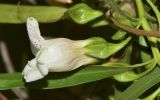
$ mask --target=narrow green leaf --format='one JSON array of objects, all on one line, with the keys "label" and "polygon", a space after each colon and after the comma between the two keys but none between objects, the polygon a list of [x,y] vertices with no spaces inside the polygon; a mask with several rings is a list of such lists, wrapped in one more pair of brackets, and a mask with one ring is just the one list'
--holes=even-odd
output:
[{"label": "narrow green leaf", "polygon": [[109,22],[106,20],[101,18],[101,19],[94,20],[94,21],[89,24],[92,28],[98,27],[105,26],[109,25]]},{"label": "narrow green leaf", "polygon": [[133,52],[133,47],[131,43],[125,50],[123,54],[120,58],[120,62],[127,63],[127,64],[131,64],[132,58],[132,52],[133,54],[132,50]]},{"label": "narrow green leaf", "polygon": [[159,75],[160,71],[160,68],[158,67],[156,68],[151,72],[147,75],[143,77],[136,81],[129,87],[120,95],[115,99],[117,100],[135,100],[147,90],[156,84],[160,82],[160,73]]},{"label": "narrow green leaf", "polygon": [[150,5],[154,12],[157,18],[159,28],[158,29],[160,32],[160,13],[158,9],[154,4],[152,1],[153,0],[146,0],[149,5]]},{"label": "narrow green leaf", "polygon": [[139,44],[144,48],[146,49],[142,50],[141,51],[141,56],[142,62],[145,62],[150,60],[151,58],[152,60],[152,55],[146,51],[150,51],[148,50],[149,44],[148,46],[147,41],[144,36],[140,36],[138,37],[139,39]]},{"label": "narrow green leaf", "polygon": [[120,61],[116,62],[109,62],[102,64],[102,66],[107,67],[130,67],[134,68],[141,67],[145,65],[147,65],[153,63],[155,64],[156,63],[154,59],[148,61],[147,62],[136,64],[131,65],[127,63],[124,63]]},{"label": "narrow green leaf", "polygon": [[1,4],[0,5],[0,23],[22,23],[26,22],[26,18],[29,17],[35,17],[38,21],[43,22],[53,22],[57,21],[61,19],[64,13],[67,9],[62,7],[54,6],[51,7],[47,6],[33,6],[17,5]]},{"label": "narrow green leaf", "polygon": [[127,33],[127,32],[122,30],[118,30],[111,38],[114,40],[120,40],[124,38]]},{"label": "narrow green leaf", "polygon": [[148,61],[144,63],[137,64],[131,65],[121,62],[111,62],[103,64],[103,66],[118,67],[116,66],[123,67],[132,67],[133,68],[147,66],[153,66],[151,67],[145,71],[138,74],[136,73],[132,70],[122,73],[114,75],[113,78],[118,81],[123,82],[128,82],[133,81],[145,75],[151,71],[152,71],[152,70],[155,66],[157,63],[155,60],[152,60]]},{"label": "narrow green leaf", "polygon": [[89,82],[103,79],[109,77],[110,77],[116,74],[124,72],[130,70],[130,68],[109,68],[98,66],[99,67],[91,66],[90,67],[86,67],[73,71],[69,72],[57,73],[51,73],[45,78],[41,80],[29,83],[25,83],[21,74],[22,73],[5,74],[0,74],[0,90],[10,89],[12,88],[19,87],[23,88],[26,87],[35,88],[52,89],[65,87],[72,86]]}]

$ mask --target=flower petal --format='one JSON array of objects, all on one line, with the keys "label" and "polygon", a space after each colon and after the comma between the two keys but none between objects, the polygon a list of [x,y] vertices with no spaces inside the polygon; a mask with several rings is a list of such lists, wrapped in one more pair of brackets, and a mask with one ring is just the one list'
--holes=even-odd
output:
[{"label": "flower petal", "polygon": [[39,28],[39,25],[36,19],[32,17],[29,17],[27,20],[27,29],[29,37],[31,44],[32,51],[34,55],[36,54],[38,50],[42,48],[44,39],[41,35]]}]

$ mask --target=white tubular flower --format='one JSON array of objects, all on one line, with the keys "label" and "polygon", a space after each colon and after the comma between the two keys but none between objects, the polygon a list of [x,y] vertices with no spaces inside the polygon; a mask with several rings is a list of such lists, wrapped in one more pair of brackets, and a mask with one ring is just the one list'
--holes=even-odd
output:
[{"label": "white tubular flower", "polygon": [[76,41],[64,38],[58,38],[47,40],[46,40],[41,36],[37,20],[32,17],[29,17],[27,20],[27,29],[29,37],[31,44],[32,51],[35,56],[35,58],[28,62],[25,67],[23,71],[24,78],[26,82],[30,82],[38,80],[42,78],[48,74],[48,72],[59,72],[70,71],[80,67],[80,66],[96,62],[97,60],[94,58],[85,55],[86,50],[82,47],[86,46],[89,41],[85,40],[80,40]]}]

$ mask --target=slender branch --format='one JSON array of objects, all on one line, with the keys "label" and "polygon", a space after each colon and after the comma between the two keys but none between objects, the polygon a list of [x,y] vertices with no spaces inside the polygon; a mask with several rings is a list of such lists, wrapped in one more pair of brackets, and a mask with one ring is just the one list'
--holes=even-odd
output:
[{"label": "slender branch", "polygon": [[6,67],[7,72],[11,73],[15,72],[14,68],[9,56],[8,50],[5,43],[2,41],[0,43],[0,51],[2,52],[0,52],[4,63]]},{"label": "slender branch", "polygon": [[136,35],[152,36],[155,37],[160,37],[160,32],[155,31],[157,32],[151,32],[139,29],[137,29],[133,27],[126,25],[124,25],[116,21],[115,19],[111,18],[112,22],[113,20],[114,25],[115,25],[120,28]]},{"label": "slender branch", "polygon": [[8,100],[6,96],[4,96],[0,91],[0,100]]},{"label": "slender branch", "polygon": [[[14,66],[13,65],[10,59],[8,51],[6,44],[2,41],[0,43],[0,52],[3,60],[6,67],[7,72],[11,73],[15,72]],[[28,95],[26,94],[27,93],[22,90],[18,88],[12,89],[12,91],[22,100],[26,100],[28,97]]]},{"label": "slender branch", "polygon": [[20,98],[20,100],[27,100],[28,98],[28,97],[27,93],[22,90],[23,89],[17,88],[16,88],[12,89],[12,90],[16,96]]}]

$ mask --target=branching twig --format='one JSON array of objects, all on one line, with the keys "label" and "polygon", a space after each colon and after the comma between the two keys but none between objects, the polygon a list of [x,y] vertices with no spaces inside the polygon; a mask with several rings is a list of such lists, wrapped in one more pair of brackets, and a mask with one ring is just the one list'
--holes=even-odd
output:
[{"label": "branching twig", "polygon": [[[6,44],[2,41],[0,41],[0,52],[3,60],[6,67],[7,72],[11,73],[15,72],[14,66],[13,65],[10,59],[8,51]],[[22,100],[24,100],[28,98],[28,95],[22,90],[18,88],[12,89],[12,91]]]},{"label": "branching twig", "polygon": [[2,41],[0,43],[0,51],[2,52],[0,52],[4,63],[6,67],[6,70],[10,73],[11,73],[15,72],[14,68],[9,56],[8,51],[8,50],[5,43]]},{"label": "branching twig", "polygon": [[149,32],[149,31],[138,29],[135,28],[127,25],[124,25],[116,21],[115,19],[111,18],[112,22],[113,20],[114,25],[122,29],[127,31],[136,35],[140,35],[149,36],[156,37],[160,37],[160,32],[156,31]]},{"label": "branching twig", "polygon": [[0,94],[0,100],[8,100],[7,97],[5,97],[1,92]]}]

